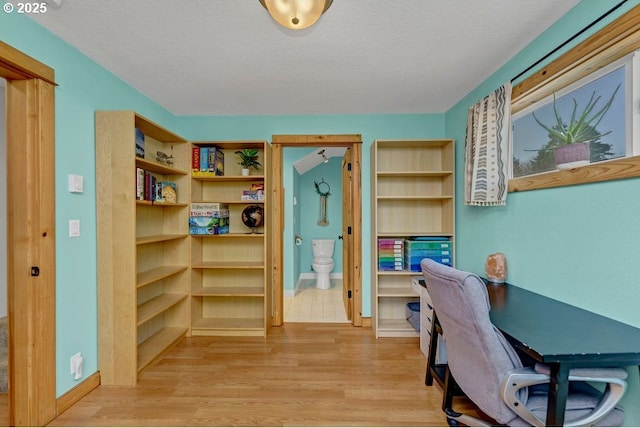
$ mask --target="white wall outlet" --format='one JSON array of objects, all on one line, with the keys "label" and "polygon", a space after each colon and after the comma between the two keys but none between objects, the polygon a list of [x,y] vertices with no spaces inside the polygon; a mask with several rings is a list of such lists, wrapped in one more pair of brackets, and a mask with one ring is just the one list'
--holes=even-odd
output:
[{"label": "white wall outlet", "polygon": [[78,380],[82,378],[83,362],[83,358],[81,353],[77,353],[70,358],[70,374],[74,376],[74,380]]},{"label": "white wall outlet", "polygon": [[80,220],[69,220],[69,237],[79,237],[80,235]]},{"label": "white wall outlet", "polygon": [[68,191],[72,193],[83,193],[83,176],[79,175],[68,175]]}]

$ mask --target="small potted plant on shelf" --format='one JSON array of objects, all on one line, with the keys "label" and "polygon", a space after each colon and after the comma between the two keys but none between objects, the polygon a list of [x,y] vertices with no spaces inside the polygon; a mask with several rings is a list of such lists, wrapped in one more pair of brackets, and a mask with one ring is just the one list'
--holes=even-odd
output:
[{"label": "small potted plant on shelf", "polygon": [[240,157],[241,161],[239,163],[242,167],[242,176],[249,176],[249,168],[253,168],[257,170],[262,166],[258,160],[258,149],[242,149],[234,152]]},{"label": "small potted plant on shelf", "polygon": [[533,117],[538,124],[547,131],[549,140],[547,144],[542,150],[554,150],[555,161],[557,169],[567,169],[585,165],[591,163],[591,143],[597,142],[600,138],[612,132],[600,132],[597,127],[608,111],[620,86],[618,85],[608,101],[598,110],[594,111],[601,97],[594,91],[586,105],[580,113],[578,113],[578,101],[573,97],[573,108],[567,124],[558,110],[555,93],[553,97],[553,109],[556,123],[551,126],[542,123],[533,112]]}]

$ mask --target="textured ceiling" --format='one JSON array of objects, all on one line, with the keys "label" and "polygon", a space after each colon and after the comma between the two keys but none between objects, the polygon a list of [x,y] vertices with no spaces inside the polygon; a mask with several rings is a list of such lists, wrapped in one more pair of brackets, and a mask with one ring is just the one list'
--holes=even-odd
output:
[{"label": "textured ceiling", "polygon": [[441,113],[446,111],[575,5],[578,0],[337,0],[314,27],[298,32],[282,29],[273,22],[258,0],[62,0],[61,7],[31,17],[55,34],[176,115]]}]

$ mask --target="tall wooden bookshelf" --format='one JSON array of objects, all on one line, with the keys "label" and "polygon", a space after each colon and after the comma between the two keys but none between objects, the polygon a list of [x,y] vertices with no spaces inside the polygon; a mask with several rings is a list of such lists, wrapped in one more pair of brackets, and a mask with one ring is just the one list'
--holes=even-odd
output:
[{"label": "tall wooden bookshelf", "polygon": [[[190,248],[188,234],[188,217],[190,190],[190,149],[187,141],[132,111],[97,111],[96,116],[96,175],[97,197],[99,365],[102,385],[135,385],[140,372],[172,345],[189,333],[189,320]],[[161,203],[136,199],[137,167],[155,175],[158,180],[177,183],[177,201]],[[135,131],[136,127],[145,134],[145,158],[135,156]],[[172,157],[173,165],[163,164],[156,159],[158,150]]]},{"label": "tall wooden bookshelf", "polygon": [[454,186],[454,141],[449,139],[421,139],[417,140],[375,140],[371,147],[372,177],[372,275],[373,279],[372,302],[373,325],[377,337],[392,336],[417,336],[418,334],[406,319],[406,303],[419,300],[419,295],[412,287],[411,277],[422,274],[406,270],[394,271],[383,271],[378,268],[378,238],[393,238],[398,240],[418,236],[446,237],[454,243]]},{"label": "tall wooden bookshelf", "polygon": [[[271,208],[270,193],[270,147],[265,141],[209,141],[192,143],[193,148],[215,147],[224,153],[224,175],[211,177],[191,177],[191,202],[216,202],[229,204],[229,233],[214,235],[191,235],[191,322],[193,335],[219,335],[266,336],[270,314],[268,305],[272,282]],[[238,157],[234,152],[243,149],[258,149],[258,159],[263,167],[257,171],[252,169],[249,176],[242,176]],[[241,222],[242,211],[250,205],[258,205],[263,208],[265,224],[254,231]],[[243,190],[249,190],[253,183],[263,185],[265,197],[262,201],[242,201]]]}]

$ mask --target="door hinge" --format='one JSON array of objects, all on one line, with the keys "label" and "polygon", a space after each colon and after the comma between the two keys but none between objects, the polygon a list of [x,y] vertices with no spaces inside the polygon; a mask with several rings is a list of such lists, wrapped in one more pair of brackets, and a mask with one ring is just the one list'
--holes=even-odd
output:
[{"label": "door hinge", "polygon": [[350,290],[348,290],[347,296],[348,298],[352,298],[352,291]]},{"label": "door hinge", "polygon": [[350,235],[352,234],[352,228],[353,227],[349,226],[347,228],[347,234]]},{"label": "door hinge", "polygon": [[352,164],[349,162],[347,165],[347,170],[350,171],[352,170]]},{"label": "door hinge", "polygon": [[40,271],[38,266],[32,266],[31,269],[31,276],[35,277],[39,276]]}]

